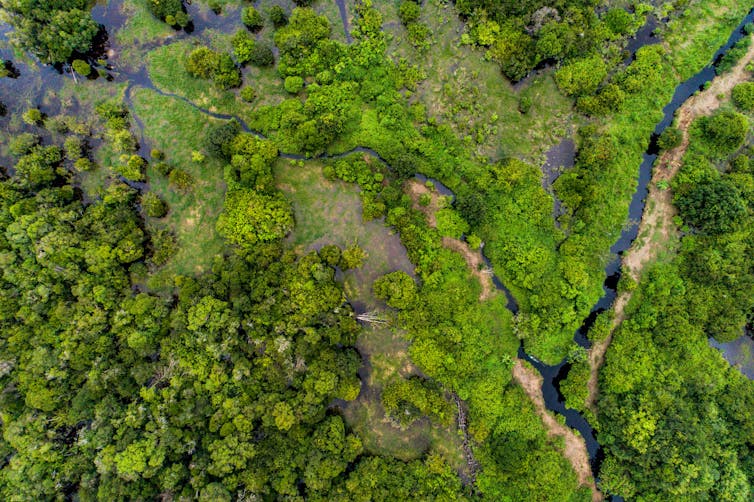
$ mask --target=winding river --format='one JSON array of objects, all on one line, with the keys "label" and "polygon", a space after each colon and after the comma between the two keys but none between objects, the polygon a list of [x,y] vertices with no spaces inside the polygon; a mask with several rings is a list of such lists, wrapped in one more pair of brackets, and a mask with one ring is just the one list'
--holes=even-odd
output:
[{"label": "winding river", "polygon": [[[714,63],[743,36],[743,26],[754,19],[754,8],[733,32],[727,42],[715,54],[710,65],[676,87],[672,100],[663,110],[664,116],[655,128],[649,149],[645,152],[638,172],[638,185],[630,204],[628,219],[632,222],[638,222],[642,216],[653,164],[657,157],[656,138],[672,122],[675,112],[686,100],[715,76]],[[594,430],[581,414],[565,407],[564,400],[558,385],[567,375],[571,365],[567,361],[551,366],[546,365],[527,354],[522,346],[519,350],[519,357],[528,361],[537,369],[544,379],[542,389],[546,407],[550,410],[564,416],[567,425],[579,432],[585,441],[595,477],[598,472],[601,459],[601,449]],[[41,101],[46,91],[59,89],[69,74],[48,66],[31,63],[17,63],[21,77],[11,80],[6,78],[0,87],[0,100],[5,103],[19,102],[19,107],[25,101],[38,103],[43,112],[54,114],[56,105]],[[593,307],[590,314],[575,334],[574,341],[583,347],[590,348],[590,343],[586,335],[598,314],[611,307],[615,299],[617,283],[620,277],[621,253],[629,248],[637,235],[638,226],[634,224],[624,230],[610,250],[614,257],[605,270],[606,279],[603,285],[604,294]],[[263,137],[260,133],[250,129],[244,121],[232,115],[211,112],[180,96],[157,89],[149,77],[145,66],[135,71],[120,70],[111,72],[114,81],[128,83],[125,95],[126,103],[130,105],[130,92],[135,87],[147,88],[162,95],[182,100],[208,116],[223,120],[236,119],[244,131]],[[228,33],[241,26],[236,16],[219,16],[189,4],[189,13],[194,20],[190,31],[200,36],[208,27]],[[114,0],[104,5],[96,5],[93,16],[110,34],[122,26],[126,20],[119,7],[122,2]],[[659,42],[653,33],[657,21],[650,19],[635,39],[629,42],[629,55],[626,61],[630,62],[638,49],[645,45]],[[506,294],[509,310],[516,315],[518,308],[516,300],[495,275],[493,279],[495,286]],[[377,152],[368,148],[359,147],[336,155],[321,155],[320,157],[342,157],[355,152],[362,152],[385,162]],[[347,39],[351,41],[347,11],[343,0],[336,0]],[[159,43],[169,43],[187,36],[185,32],[178,32]],[[0,23],[0,41],[5,40],[9,29],[8,24]],[[0,55],[4,59],[14,59],[11,50],[2,49]],[[297,160],[307,158],[301,155],[281,153],[282,157]],[[37,79],[24,77],[41,71],[41,87]],[[735,350],[734,345],[716,344],[724,350]],[[445,186],[435,180],[436,187],[452,194]],[[140,129],[140,145],[144,152],[146,144]],[[133,114],[137,126],[142,129],[138,116]],[[747,376],[754,377],[754,366],[752,366]]]}]

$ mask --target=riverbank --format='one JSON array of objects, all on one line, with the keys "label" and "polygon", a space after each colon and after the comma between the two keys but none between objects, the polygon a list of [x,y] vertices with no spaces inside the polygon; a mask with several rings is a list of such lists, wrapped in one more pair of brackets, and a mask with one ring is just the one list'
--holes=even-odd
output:
[{"label": "riverbank", "polygon": [[547,410],[542,393],[543,378],[537,371],[518,358],[513,365],[513,377],[521,387],[534,405],[550,437],[559,437],[563,439],[563,454],[572,466],[577,476],[580,485],[589,487],[592,493],[592,500],[596,502],[604,499],[596,486],[590,464],[588,452],[583,438],[575,433],[572,429],[561,423]]},{"label": "riverbank", "polygon": [[[673,201],[673,194],[667,185],[678,172],[689,144],[689,128],[696,118],[713,114],[719,107],[722,101],[726,101],[735,85],[749,79],[749,73],[745,68],[754,58],[754,43],[732,70],[713,79],[709,87],[690,98],[677,110],[675,122],[682,135],[682,139],[679,146],[662,154],[656,161],[647,197],[647,201],[638,230],[638,237],[622,257],[622,272],[633,280],[638,282],[646,265],[666,249],[677,235],[677,229],[673,221],[676,211]],[[610,334],[603,340],[594,343],[589,352],[590,376],[588,384],[589,394],[585,405],[596,414],[596,402],[599,393],[598,382],[599,370],[603,364],[615,330],[625,319],[625,309],[632,296],[632,291],[621,291],[616,300],[614,306],[614,316]]]}]

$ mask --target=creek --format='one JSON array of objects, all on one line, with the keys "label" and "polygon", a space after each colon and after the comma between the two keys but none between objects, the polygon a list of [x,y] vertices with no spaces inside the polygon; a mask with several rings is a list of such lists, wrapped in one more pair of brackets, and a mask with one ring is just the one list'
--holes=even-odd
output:
[{"label": "creek", "polygon": [[[676,87],[672,100],[663,110],[664,117],[656,126],[648,149],[644,154],[638,173],[638,185],[630,204],[628,218],[631,225],[627,226],[610,250],[614,257],[605,269],[604,294],[593,307],[588,317],[574,335],[574,342],[585,348],[591,347],[587,334],[597,315],[610,308],[615,299],[617,284],[620,277],[621,253],[627,250],[637,236],[638,222],[642,216],[653,164],[657,156],[656,138],[670,125],[677,109],[691,96],[715,77],[715,64],[743,35],[743,26],[754,19],[754,8],[733,32],[727,42],[715,54],[710,65]],[[58,91],[66,79],[72,77],[64,69],[40,64],[34,60],[30,62],[16,62],[13,52],[6,48],[0,48],[0,58],[14,60],[15,68],[21,73],[17,78],[0,78],[0,101],[16,107],[15,112],[30,104],[38,105],[44,113],[55,114],[60,107],[59,100],[47,98],[48,91]],[[601,449],[595,431],[581,414],[565,407],[565,401],[559,387],[560,382],[566,377],[571,366],[566,360],[549,367],[526,353],[522,344],[518,356],[530,362],[544,378],[542,389],[546,407],[550,410],[564,416],[568,426],[578,431],[585,440],[595,478],[598,474],[601,457]],[[212,112],[181,96],[164,92],[154,86],[144,65],[134,71],[122,67],[116,71],[108,65],[111,78],[117,82],[128,83],[125,97],[139,130],[141,154],[147,151],[147,142],[142,133],[143,127],[131,104],[131,90],[135,87],[147,88],[162,95],[182,100],[207,116],[222,120],[237,120],[244,131],[263,137],[261,133],[251,130],[245,122],[236,116]],[[188,32],[194,36],[201,35],[209,28],[229,33],[241,26],[236,17],[217,15],[210,11],[200,11],[197,5],[188,5],[188,10],[193,20],[189,28],[160,41],[155,46],[186,38]],[[94,8],[93,14],[107,33],[113,33],[125,23],[126,19],[120,8],[122,1],[115,0]],[[657,21],[650,19],[647,24],[628,45],[628,63],[642,46],[659,42],[653,34]],[[746,341],[737,340],[728,344],[712,343],[733,359],[737,354],[746,352]],[[364,153],[385,162],[378,152],[364,147],[357,147],[346,152],[333,155],[321,155],[317,158],[340,158],[356,152]],[[506,294],[509,310],[516,315],[518,311],[517,301],[495,275],[493,279],[495,286]],[[351,41],[347,14],[343,0],[337,1],[347,40]],[[0,23],[0,42],[6,41],[10,27],[5,23]],[[282,158],[301,160],[308,158],[299,154],[281,153]],[[105,39],[102,44],[103,48],[119,49],[114,41]],[[452,195],[451,191],[436,180],[432,180],[442,193]],[[751,378],[754,374],[754,363],[744,373]],[[146,185],[140,184],[134,188],[145,189]]]}]

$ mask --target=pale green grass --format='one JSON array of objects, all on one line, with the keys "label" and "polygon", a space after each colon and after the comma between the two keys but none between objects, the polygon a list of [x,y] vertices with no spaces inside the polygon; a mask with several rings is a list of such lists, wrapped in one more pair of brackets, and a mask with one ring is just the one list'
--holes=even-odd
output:
[{"label": "pale green grass", "polygon": [[145,134],[150,148],[157,148],[165,152],[169,163],[190,173],[196,181],[192,191],[183,193],[169,186],[167,179],[159,175],[150,167],[147,172],[151,190],[157,193],[169,204],[170,210],[166,217],[153,223],[166,225],[177,234],[180,250],[158,273],[157,283],[179,274],[192,275],[206,270],[212,259],[222,253],[224,244],[214,228],[223,204],[225,188],[223,180],[223,163],[208,156],[202,164],[191,160],[192,150],[198,150],[210,125],[217,122],[182,101],[168,97],[164,97],[145,89],[135,89],[132,96],[135,112],[145,124]]}]

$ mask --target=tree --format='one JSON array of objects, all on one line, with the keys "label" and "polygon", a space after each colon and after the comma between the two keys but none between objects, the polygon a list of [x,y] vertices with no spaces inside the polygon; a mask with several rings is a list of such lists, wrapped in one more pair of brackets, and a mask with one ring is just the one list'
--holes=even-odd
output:
[{"label": "tree", "polygon": [[750,112],[754,111],[754,82],[742,82],[735,86],[732,91],[732,99],[735,105],[743,112]]},{"label": "tree", "polygon": [[286,25],[288,22],[288,17],[285,11],[282,7],[278,5],[273,5],[270,9],[268,14],[271,22],[276,29]]},{"label": "tree", "polygon": [[607,76],[607,66],[600,55],[594,55],[589,57],[572,61],[560,68],[555,75],[555,79],[558,86],[563,93],[569,96],[581,96],[594,94],[602,80]]},{"label": "tree", "polygon": [[400,5],[399,10],[399,17],[404,25],[408,26],[410,24],[418,21],[421,13],[420,8],[418,4],[412,0],[403,0]]},{"label": "tree", "polygon": [[241,16],[242,23],[251,31],[255,32],[262,29],[264,25],[264,20],[262,16],[256,8],[251,6],[243,8]]},{"label": "tree", "polygon": [[285,78],[284,86],[286,91],[292,94],[297,94],[302,90],[304,83],[303,79],[299,76],[289,76]]},{"label": "tree", "polygon": [[748,120],[744,115],[731,111],[723,111],[715,114],[710,117],[703,117],[697,120],[695,129],[700,131],[702,136],[703,142],[715,156],[724,156],[738,149],[743,143],[748,132],[749,124]]},{"label": "tree", "polygon": [[150,191],[144,194],[141,199],[141,205],[147,215],[154,218],[161,218],[167,214],[168,207],[163,200],[158,195]]},{"label": "tree", "polygon": [[400,309],[405,309],[410,307],[416,299],[416,285],[413,279],[409,275],[402,271],[395,271],[381,277],[374,282],[373,289],[376,297],[385,301],[389,306]]},{"label": "tree", "polygon": [[273,65],[275,61],[273,51],[269,44],[262,42],[255,44],[250,53],[249,62],[254,65],[260,67],[268,67]]},{"label": "tree", "polygon": [[252,246],[260,242],[267,242],[283,238],[293,227],[293,216],[290,205],[281,195],[263,195],[247,189],[236,189],[229,191],[226,195],[223,211],[217,221],[218,232],[231,242],[244,246]]},{"label": "tree", "polygon": [[659,148],[664,151],[670,150],[679,146],[682,140],[682,132],[677,128],[673,126],[668,126],[660,135],[657,142]]},{"label": "tree", "polygon": [[738,222],[746,213],[746,207],[737,189],[729,182],[725,180],[717,180],[707,183],[699,183],[687,192],[678,196],[677,202],[681,215],[686,222],[704,232],[712,234],[719,234],[731,231],[735,228]]},{"label": "tree", "polygon": [[363,249],[354,243],[353,245],[349,246],[342,252],[340,265],[343,270],[360,268],[363,264],[364,260],[368,257],[367,253]]}]

